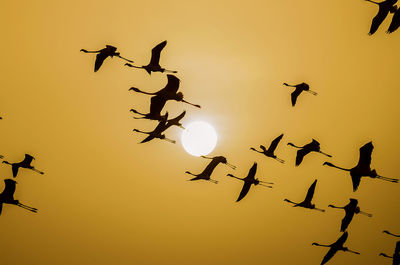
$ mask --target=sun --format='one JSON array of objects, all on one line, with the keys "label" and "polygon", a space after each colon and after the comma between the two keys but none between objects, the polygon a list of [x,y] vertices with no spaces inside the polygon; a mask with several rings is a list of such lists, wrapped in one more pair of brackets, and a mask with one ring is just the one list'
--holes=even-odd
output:
[{"label": "sun", "polygon": [[188,153],[194,156],[198,156],[205,155],[209,154],[215,147],[217,143],[217,138],[218,140],[217,134],[215,130],[211,125],[206,122],[202,121],[196,121],[187,125],[181,136],[181,141],[184,148]]}]

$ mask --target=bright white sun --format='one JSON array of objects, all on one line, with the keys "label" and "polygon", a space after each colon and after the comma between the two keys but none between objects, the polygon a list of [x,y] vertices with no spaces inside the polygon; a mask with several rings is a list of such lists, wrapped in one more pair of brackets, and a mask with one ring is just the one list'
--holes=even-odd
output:
[{"label": "bright white sun", "polygon": [[209,154],[215,147],[217,142],[217,134],[214,128],[209,124],[205,122],[201,121],[196,121],[187,125],[181,136],[181,141],[184,148],[188,153],[194,156],[198,156],[205,155]]}]

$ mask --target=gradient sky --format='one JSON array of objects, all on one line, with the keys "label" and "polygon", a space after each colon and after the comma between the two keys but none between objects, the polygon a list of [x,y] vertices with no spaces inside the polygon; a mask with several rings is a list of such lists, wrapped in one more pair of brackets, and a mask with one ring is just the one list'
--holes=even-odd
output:
[{"label": "gradient sky", "polygon": [[[294,167],[295,149],[287,146],[287,142],[303,145],[315,138],[321,143],[322,150],[333,155],[331,162],[348,168],[357,164],[359,147],[371,140],[375,145],[371,165],[383,176],[398,178],[399,122],[399,56],[400,33],[384,34],[390,23],[386,20],[374,36],[367,36],[377,6],[360,0],[350,1],[281,0],[277,1],[126,1],[6,1],[2,4],[0,19],[2,26],[0,77],[2,93],[0,104],[1,154],[10,162],[22,160],[25,152],[35,156],[34,166],[46,173],[42,175],[21,169],[15,196],[21,202],[39,209],[37,214],[6,204],[0,219],[0,264],[83,265],[136,264],[153,265],[204,265],[319,264],[328,249],[310,246],[312,242],[333,243],[340,235],[339,228],[344,211],[329,209],[325,213],[294,207],[283,202],[284,197],[299,202],[314,179],[319,179],[314,197],[317,207],[327,209],[328,204],[345,205],[351,197],[358,199],[362,210],[372,213],[375,217],[356,216],[349,227],[348,247],[361,252],[360,256],[340,252],[328,264],[391,264],[390,260],[378,256],[379,252],[393,253],[396,239],[380,233],[384,229],[400,234],[399,214],[400,185],[367,178],[362,180],[359,190],[353,194],[349,174],[321,165],[327,158],[319,154],[310,154],[299,168]],[[95,56],[78,52],[82,48],[95,51],[107,44],[117,46],[122,55],[132,59],[141,66],[148,63],[151,48],[163,40],[169,41],[161,56],[161,65],[177,71],[186,100],[202,105],[202,110],[173,101],[165,105],[171,117],[187,110],[183,125],[196,120],[204,120],[214,125],[220,140],[211,155],[223,155],[238,168],[235,172],[225,165],[218,165],[212,177],[220,181],[218,186],[206,181],[186,182],[190,177],[185,171],[200,172],[209,161],[186,154],[179,141],[176,145],[157,140],[141,145],[136,144],[144,137],[133,133],[132,129],[152,130],[157,122],[133,119],[129,109],[148,110],[149,97],[128,92],[130,86],[153,91],[165,87],[166,74],[153,73],[150,77],[145,71],[123,67],[124,61],[115,58],[106,60],[99,72],[93,73]],[[257,178],[277,183],[273,189],[255,186],[239,204],[235,202],[243,183],[225,176],[228,172],[244,178],[253,162],[258,162]],[[283,165],[249,150],[250,146],[265,145],[281,133],[285,134],[275,153],[287,162]],[[282,86],[282,82],[297,83],[305,81],[319,96],[301,95],[295,108],[290,105],[290,88]],[[1,180],[12,177],[10,167],[3,164],[0,168]],[[171,128],[166,135],[178,141],[181,132],[179,128]]]}]

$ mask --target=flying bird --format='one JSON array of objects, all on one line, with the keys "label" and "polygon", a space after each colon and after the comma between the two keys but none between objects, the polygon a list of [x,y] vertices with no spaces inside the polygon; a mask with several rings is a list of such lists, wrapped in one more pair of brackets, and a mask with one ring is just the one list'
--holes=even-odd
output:
[{"label": "flying bird", "polygon": [[317,95],[317,93],[309,89],[309,85],[308,84],[303,82],[304,83],[302,83],[295,85],[290,85],[286,83],[283,83],[283,85],[291,87],[295,87],[296,88],[291,94],[291,98],[292,106],[295,106],[298,96],[304,91],[312,94],[313,95]]},{"label": "flying bird", "polygon": [[374,34],[390,12],[393,13],[396,11],[396,6],[393,5],[398,1],[396,0],[387,0],[380,2],[375,2],[371,0],[364,0],[378,5],[379,6],[379,10],[376,16],[373,18],[370,30],[368,34],[370,35]]},{"label": "flying bird", "polygon": [[168,112],[167,112],[163,119],[162,119],[153,131],[149,132],[139,131],[141,130],[135,129],[132,131],[141,133],[146,134],[150,135],[143,140],[139,143],[143,143],[148,142],[156,138],[157,138],[168,141],[168,142],[175,143],[175,141],[167,138],[166,137],[163,133],[165,130],[171,126],[173,125],[171,123],[171,125],[167,127]]},{"label": "flying bird", "polygon": [[383,233],[385,233],[395,237],[400,237],[400,235],[393,234],[387,230],[384,230]]},{"label": "flying bird", "polygon": [[325,247],[329,247],[330,248],[326,255],[324,257],[321,264],[322,265],[326,263],[339,251],[349,252],[352,253],[356,254],[360,254],[359,252],[353,251],[344,246],[344,244],[346,241],[348,237],[348,233],[346,232],[344,232],[340,238],[335,242],[332,244],[328,245],[324,245],[317,243],[312,243],[312,245],[317,246]]},{"label": "flying bird", "polygon": [[345,211],[345,216],[342,220],[341,225],[341,230],[339,231],[343,232],[345,231],[352,220],[354,216],[354,214],[361,214],[365,215],[369,217],[373,217],[371,216],[373,215],[365,212],[362,212],[358,206],[358,200],[351,198],[349,203],[345,206],[343,207],[339,207],[332,205],[328,205],[328,207],[339,209],[344,209]]},{"label": "flying bird", "polygon": [[131,65],[133,64],[127,63],[124,65],[135,68],[141,68],[145,70],[150,76],[152,71],[153,72],[164,72],[177,73],[177,71],[166,70],[159,65],[160,57],[161,52],[166,45],[168,41],[163,41],[157,45],[152,49],[152,53],[150,62],[148,65],[140,66],[142,67]]},{"label": "flying bird", "polygon": [[304,156],[310,153],[311,152],[316,152],[320,153],[329,157],[333,157],[330,155],[325,153],[320,150],[320,143],[314,139],[312,139],[312,142],[301,147],[299,146],[297,146],[292,143],[288,143],[288,145],[299,149],[301,149],[297,151],[295,166],[299,166],[303,160]]},{"label": "flying bird", "polygon": [[218,164],[221,163],[225,164],[233,169],[237,168],[233,165],[228,163],[226,158],[223,156],[219,156],[211,157],[201,156],[202,158],[211,159],[210,163],[209,163],[203,171],[199,174],[194,174],[188,171],[184,172],[186,173],[194,176],[196,176],[188,181],[192,181],[199,180],[201,179],[206,180],[212,182],[216,184],[218,183],[218,181],[211,179],[211,175]]},{"label": "flying bird", "polygon": [[156,92],[152,93],[141,91],[140,89],[133,87],[132,86],[129,90],[148,95],[155,95],[160,97],[167,101],[168,100],[174,100],[179,102],[183,102],[199,108],[201,108],[201,106],[196,104],[191,103],[183,99],[183,97],[184,97],[182,92],[177,92],[179,88],[180,83],[180,79],[173,75],[169,74],[167,76],[168,81],[166,86],[162,89]]},{"label": "flying bird", "polygon": [[400,26],[400,8],[397,8],[397,9],[394,14],[392,18],[391,24],[390,25],[387,31],[388,35],[389,34],[397,30]]},{"label": "flying bird", "polygon": [[43,172],[38,170],[31,165],[31,163],[35,158],[32,156],[28,154],[25,154],[25,157],[23,161],[15,163],[11,163],[7,161],[5,161],[1,162],[12,166],[12,171],[14,179],[17,176],[19,168],[23,168],[30,169],[38,173],[43,174],[45,173]]},{"label": "flying bird", "polygon": [[16,187],[17,182],[11,179],[5,179],[4,182],[5,183],[5,187],[3,191],[0,195],[0,215],[1,215],[3,204],[12,204],[33,212],[37,212],[38,209],[25,205],[14,199],[14,195]]},{"label": "flying bird", "polygon": [[333,164],[328,162],[324,162],[323,165],[325,165],[336,168],[346,171],[349,171],[352,179],[353,191],[356,191],[358,188],[362,177],[378,178],[382,180],[391,182],[398,183],[398,179],[383,177],[377,174],[375,169],[371,170],[370,166],[371,162],[371,156],[373,149],[373,145],[371,141],[360,148],[360,155],[358,163],[356,166],[350,169],[347,169],[336,166]]},{"label": "flying bird", "polygon": [[109,45],[106,45],[106,48],[96,51],[89,51],[85,49],[81,49],[80,51],[87,53],[98,53],[96,56],[95,66],[94,68],[94,72],[97,72],[100,68],[107,57],[111,57],[115,56],[127,61],[133,63],[133,61],[125,58],[121,56],[119,52],[116,52],[117,48],[113,46]]},{"label": "flying bird", "polygon": [[321,209],[315,207],[315,204],[312,204],[312,200],[314,195],[315,189],[317,182],[317,180],[315,180],[309,188],[305,199],[301,202],[300,203],[296,203],[287,199],[284,199],[284,201],[295,205],[292,207],[301,207],[316,210],[323,212],[325,212],[325,210]]},{"label": "flying bird", "polygon": [[248,177],[242,178],[240,178],[235,176],[231,174],[227,174],[227,176],[228,176],[244,181],[244,184],[242,189],[236,202],[238,202],[244,198],[247,194],[252,184],[253,185],[259,185],[264,186],[270,188],[272,188],[272,186],[265,185],[262,183],[270,184],[274,184],[270,182],[260,181],[261,180],[255,178],[255,176],[257,169],[257,164],[255,161],[252,167],[251,167],[247,176]]},{"label": "flying bird", "polygon": [[278,143],[279,143],[283,136],[283,134],[281,134],[281,135],[274,139],[271,143],[268,149],[266,149],[266,147],[262,145],[260,145],[260,147],[262,151],[259,151],[252,147],[249,149],[260,153],[261,153],[268,157],[270,157],[278,161],[279,162],[284,163],[284,160],[277,158],[277,157],[274,153],[276,148],[277,148]]},{"label": "flying bird", "polygon": [[163,97],[158,95],[156,96],[151,97],[150,101],[150,112],[148,113],[142,113],[134,109],[130,109],[131,112],[141,115],[143,117],[134,117],[134,119],[143,119],[158,120],[158,121],[162,120],[165,116],[166,115],[162,116],[161,112],[166,103],[166,99]]},{"label": "flying bird", "polygon": [[400,263],[400,242],[399,240],[396,244],[395,250],[393,256],[390,256],[384,253],[380,253],[379,255],[384,257],[391,258],[393,259],[393,263],[391,264],[395,265],[399,265]]}]

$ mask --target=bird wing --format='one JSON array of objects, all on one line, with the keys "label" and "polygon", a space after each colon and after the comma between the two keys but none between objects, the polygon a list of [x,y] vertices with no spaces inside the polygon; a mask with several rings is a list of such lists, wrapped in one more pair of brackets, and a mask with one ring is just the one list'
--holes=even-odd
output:
[{"label": "bird wing", "polygon": [[354,215],[354,211],[346,211],[346,215],[345,216],[342,220],[341,225],[341,231],[343,232],[345,231],[352,220]]},{"label": "bird wing", "polygon": [[295,106],[297,99],[297,97],[301,94],[302,90],[301,88],[297,88],[296,86],[295,92],[294,90],[291,94],[291,98],[292,106]]},{"label": "bird wing", "polygon": [[358,188],[361,180],[361,176],[357,174],[352,174],[352,172],[350,172],[350,173],[352,180],[353,187],[353,191],[356,191]]},{"label": "bird wing", "polygon": [[389,12],[390,9],[388,8],[383,7],[379,6],[379,10],[377,15],[373,18],[371,26],[369,33],[369,35],[370,35],[374,34],[387,16]]},{"label": "bird wing", "polygon": [[160,55],[161,52],[164,47],[166,46],[167,42],[168,41],[164,41],[156,45],[152,50],[152,54],[150,64],[153,65],[159,65]]},{"label": "bird wing", "polygon": [[0,214],[1,216],[3,205],[3,204],[4,203],[0,202]]},{"label": "bird wing", "polygon": [[2,193],[2,195],[6,197],[7,198],[13,198],[15,192],[16,186],[16,182],[14,180],[8,179],[4,179],[5,187]]},{"label": "bird wing", "polygon": [[15,178],[17,176],[19,168],[19,165],[17,164],[12,164],[12,169],[13,177]]},{"label": "bird wing", "polygon": [[28,165],[33,161],[34,157],[28,154],[25,154],[25,156],[24,160],[20,163]]},{"label": "bird wing", "polygon": [[373,149],[374,148],[372,142],[370,142],[366,144],[359,149],[360,154],[358,163],[357,167],[366,168],[370,168],[371,161],[371,157]]},{"label": "bird wing", "polygon": [[282,138],[283,136],[283,134],[281,134],[281,135],[274,139],[271,143],[268,149],[268,151],[273,153],[275,150],[278,144]]},{"label": "bird wing", "polygon": [[100,68],[102,65],[104,61],[108,56],[106,53],[102,52],[101,52],[97,54],[96,57],[95,63],[94,72],[97,72]]},{"label": "bird wing", "polygon": [[251,186],[251,182],[249,182],[245,180],[243,187],[236,202],[238,202],[244,198],[247,194]]},{"label": "bird wing", "polygon": [[348,237],[348,233],[346,232],[344,232],[340,238],[334,243],[336,245],[343,246],[343,245],[346,241]]},{"label": "bird wing", "polygon": [[396,253],[400,254],[400,242],[399,240],[396,244],[395,250],[395,254]]},{"label": "bird wing", "polygon": [[166,126],[167,121],[168,117],[168,111],[159,122],[155,129],[153,130],[152,134],[155,133],[155,134],[159,134],[165,130],[166,130],[167,127]]},{"label": "bird wing", "polygon": [[306,197],[304,201],[306,201],[311,202],[314,194],[317,181],[316,179],[310,187],[309,187]]},{"label": "bird wing", "polygon": [[141,143],[149,142],[150,141],[155,138],[153,134],[150,134],[150,135],[145,138],[145,139],[140,142]]},{"label": "bird wing", "polygon": [[310,151],[303,148],[304,149],[301,149],[297,151],[296,160],[296,166],[299,166],[301,163],[305,155],[308,155],[306,154],[310,153]]},{"label": "bird wing", "polygon": [[252,167],[251,167],[247,176],[243,179],[244,183],[243,187],[239,196],[237,200],[237,202],[244,198],[247,194],[250,188],[252,183],[254,182],[255,176],[257,169],[257,163],[255,162]]},{"label": "bird wing", "polygon": [[398,8],[396,12],[394,14],[392,18],[392,20],[387,32],[390,33],[391,33],[397,30],[400,26],[400,8]]},{"label": "bird wing", "polygon": [[322,265],[326,263],[335,255],[338,250],[339,249],[335,248],[331,247],[327,253],[324,257],[321,263],[321,265]]},{"label": "bird wing", "polygon": [[152,97],[151,98],[150,109],[150,113],[154,115],[160,115],[161,112],[166,103],[165,97],[157,95]]},{"label": "bird wing", "polygon": [[180,115],[174,118],[167,121],[166,127],[168,128],[177,123],[185,116],[186,112],[187,111],[183,111]]}]

